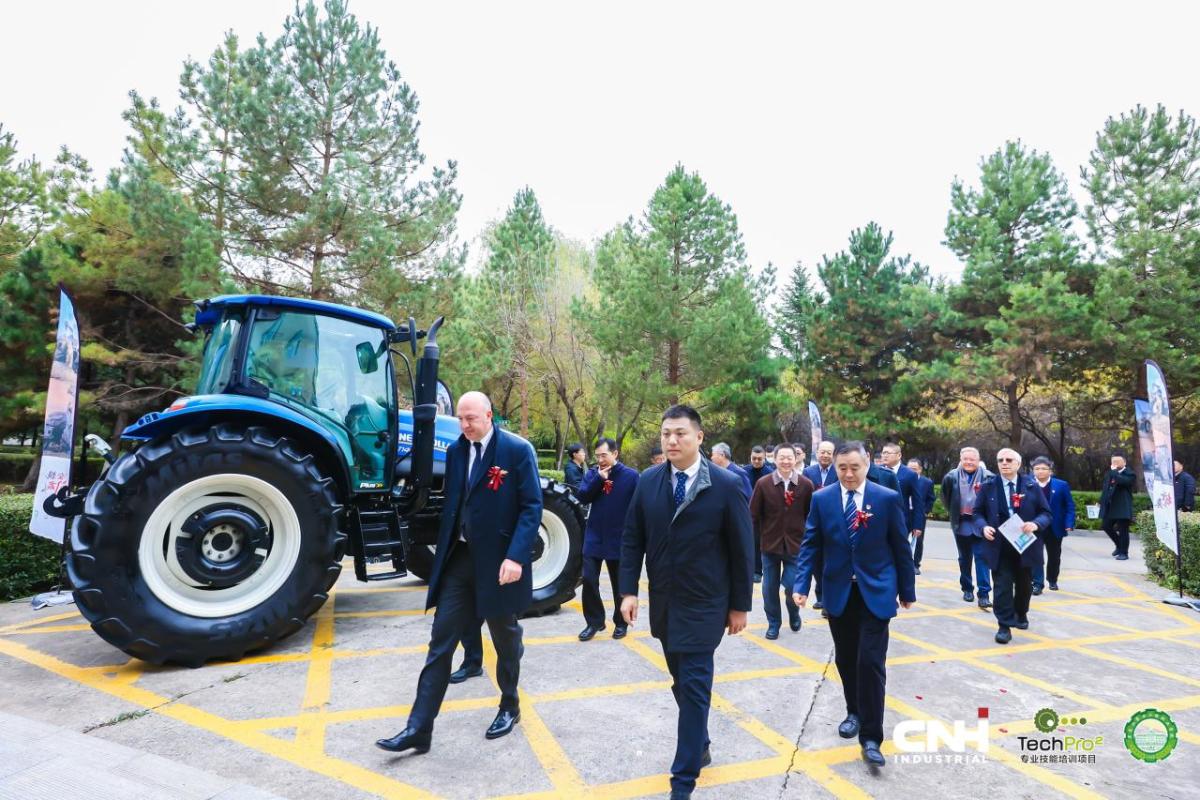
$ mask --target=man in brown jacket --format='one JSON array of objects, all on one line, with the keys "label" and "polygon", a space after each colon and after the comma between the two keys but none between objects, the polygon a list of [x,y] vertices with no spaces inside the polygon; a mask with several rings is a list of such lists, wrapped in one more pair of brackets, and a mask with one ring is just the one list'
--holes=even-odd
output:
[{"label": "man in brown jacket", "polygon": [[796,448],[790,444],[781,444],[775,448],[775,471],[758,479],[752,494],[750,508],[756,538],[761,539],[763,579],[761,584],[765,610],[768,620],[767,639],[777,639],[781,625],[780,590],[782,578],[791,629],[798,632],[801,627],[799,609],[792,600],[790,588],[796,580],[797,556],[804,533],[814,485],[796,470],[797,460]]}]

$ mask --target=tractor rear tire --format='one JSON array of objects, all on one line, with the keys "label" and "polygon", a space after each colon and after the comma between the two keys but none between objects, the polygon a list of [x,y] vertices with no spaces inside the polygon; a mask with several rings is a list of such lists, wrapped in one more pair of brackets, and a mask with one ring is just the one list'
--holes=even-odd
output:
[{"label": "tractor rear tire", "polygon": [[322,606],[339,575],[348,539],[337,529],[341,511],[330,479],[320,473],[313,458],[291,441],[265,428],[222,425],[213,428],[184,430],[121,457],[87,493],[84,510],[72,528],[67,566],[79,609],[102,638],[128,654],[156,665],[171,662],[197,668],[211,659],[235,660],[300,630],[308,618]]},{"label": "tractor rear tire", "polygon": [[[543,491],[543,515],[538,539],[535,543],[533,566],[533,601],[525,616],[540,616],[557,611],[562,604],[573,599],[581,578],[584,517],[581,505],[567,486],[543,478],[541,482]],[[427,582],[432,572],[436,548],[428,543],[436,540],[437,519],[426,519],[416,523],[422,526],[420,531],[412,531],[414,542],[408,552],[407,568],[412,574]]]}]

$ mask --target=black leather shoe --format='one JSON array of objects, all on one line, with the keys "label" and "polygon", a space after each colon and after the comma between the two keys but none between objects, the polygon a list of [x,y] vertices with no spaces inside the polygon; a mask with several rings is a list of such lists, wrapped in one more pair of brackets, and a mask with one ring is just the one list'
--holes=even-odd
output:
[{"label": "black leather shoe", "polygon": [[496,717],[485,733],[486,739],[495,739],[509,734],[520,720],[520,710],[513,712],[501,709],[498,713]]},{"label": "black leather shoe", "polygon": [[1027,630],[1029,627],[1029,623],[1027,619],[1021,619],[1016,623],[1015,627],[1021,630]]},{"label": "black leather shoe", "polygon": [[829,619],[829,614],[827,610],[822,608],[821,613],[822,618],[827,619]]},{"label": "black leather shoe", "polygon": [[1115,559],[1119,561],[1124,561],[1129,559],[1127,558],[1129,558],[1127,554],[1119,554],[1115,556]]},{"label": "black leather shoe", "polygon": [[450,684],[456,684],[461,683],[472,677],[477,677],[482,675],[483,671],[481,667],[477,667],[471,668],[464,666],[451,673],[449,680]]},{"label": "black leather shoe", "polygon": [[401,752],[411,749],[418,754],[427,753],[431,747],[431,734],[406,728],[392,738],[377,740],[375,744],[381,749],[391,752]]},{"label": "black leather shoe", "polygon": [[921,570],[919,566],[915,566],[914,568],[916,576],[921,574]]},{"label": "black leather shoe", "polygon": [[1010,629],[1004,626],[1001,626],[996,633],[994,638],[996,643],[1001,644],[1006,644],[1012,641],[1012,635]]},{"label": "black leather shoe", "polygon": [[992,604],[989,598],[985,596],[981,596],[978,601],[978,605],[980,609],[988,609],[992,607]]},{"label": "black leather shoe", "polygon": [[578,635],[578,640],[585,642],[591,640],[596,634],[596,633],[604,629],[588,625]]},{"label": "black leather shoe", "polygon": [[968,603],[974,601],[974,593],[970,591],[963,592],[963,601]]},{"label": "black leather shoe", "polygon": [[789,620],[789,624],[792,631],[797,632],[801,630],[802,624],[802,619],[798,614]]},{"label": "black leather shoe", "polygon": [[762,574],[760,573],[755,573],[754,578],[754,583],[761,583],[762,581]]},{"label": "black leather shoe", "polygon": [[1058,584],[1056,583],[1049,583],[1048,588],[1053,591],[1058,591],[1059,589]]},{"label": "black leather shoe", "polygon": [[621,639],[625,637],[628,630],[626,626],[615,627],[612,637],[614,639]]},{"label": "black leather shoe", "polygon": [[838,726],[838,733],[841,738],[849,739],[854,738],[858,735],[860,727],[860,722],[857,714],[848,714],[844,721]]},{"label": "black leather shoe", "polygon": [[765,638],[769,640],[774,640],[778,639],[779,633],[779,626],[769,626],[765,634]]},{"label": "black leather shoe", "polygon": [[1036,587],[1031,590],[1031,595],[1037,596],[1043,594],[1043,587]]},{"label": "black leather shoe", "polygon": [[864,761],[870,765],[876,767],[882,767],[886,766],[886,760],[882,754],[878,743],[871,741],[865,741],[862,746],[862,756]]},{"label": "black leather shoe", "polygon": [[1115,549],[1112,551],[1111,555],[1115,557],[1116,556],[1119,554],[1119,550]]},{"label": "black leather shoe", "polygon": [[706,747],[703,752],[701,758],[701,768],[706,767],[711,765],[712,759],[710,747]]},{"label": "black leather shoe", "polygon": [[813,603],[813,609],[818,610],[822,610],[825,606],[821,600],[818,600]]}]

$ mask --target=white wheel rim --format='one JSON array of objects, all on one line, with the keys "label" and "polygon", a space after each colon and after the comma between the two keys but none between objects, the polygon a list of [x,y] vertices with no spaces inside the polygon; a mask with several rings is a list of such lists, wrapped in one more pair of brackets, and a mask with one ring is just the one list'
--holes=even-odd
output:
[{"label": "white wheel rim", "polygon": [[[147,586],[158,599],[174,610],[190,616],[212,618],[231,616],[254,608],[273,596],[290,576],[298,559],[301,535],[299,519],[291,504],[280,490],[264,481],[247,475],[219,474],[197,479],[173,491],[155,509],[143,528],[138,551],[139,568]],[[231,587],[220,589],[206,589],[185,573],[177,558],[175,544],[182,525],[192,514],[213,503],[235,503],[243,506],[266,522],[272,537],[272,546],[258,569],[243,581]]]},{"label": "white wheel rim", "polygon": [[534,591],[541,589],[557,580],[565,569],[570,555],[570,537],[564,523],[558,515],[544,509],[539,534],[543,547],[541,557],[532,563],[532,587]]}]

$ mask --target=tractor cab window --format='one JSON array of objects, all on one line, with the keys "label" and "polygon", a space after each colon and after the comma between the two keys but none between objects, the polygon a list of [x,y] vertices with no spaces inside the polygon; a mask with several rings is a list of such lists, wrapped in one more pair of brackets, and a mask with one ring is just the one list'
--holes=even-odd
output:
[{"label": "tractor cab window", "polygon": [[393,401],[392,379],[384,331],[337,318],[308,313],[280,312],[267,318],[257,318],[250,332],[246,369],[247,378],[267,389],[270,398],[296,408],[328,428],[349,452],[354,486],[359,489],[385,489],[390,420]]},{"label": "tractor cab window", "polygon": [[241,326],[240,318],[230,316],[222,320],[211,332],[205,346],[203,362],[196,392],[197,395],[222,393],[230,381],[233,359],[233,352]]}]

